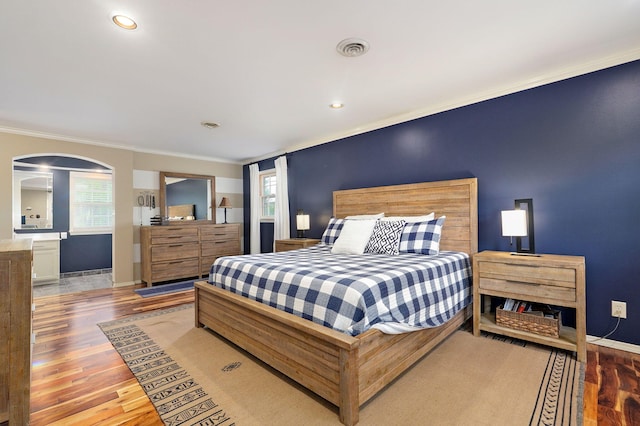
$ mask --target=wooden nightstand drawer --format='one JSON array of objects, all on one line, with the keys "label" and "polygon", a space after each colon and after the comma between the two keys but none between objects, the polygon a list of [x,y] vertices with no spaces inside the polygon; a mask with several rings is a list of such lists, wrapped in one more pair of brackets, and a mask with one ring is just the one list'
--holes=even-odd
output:
[{"label": "wooden nightstand drawer", "polygon": [[319,243],[321,241],[318,239],[302,238],[290,238],[292,239],[278,240],[275,241],[275,251],[279,252],[300,249],[310,247]]},{"label": "wooden nightstand drawer", "polygon": [[531,265],[511,264],[495,262],[479,262],[482,263],[480,276],[481,280],[480,285],[483,288],[482,278],[503,279],[501,280],[524,282],[534,284],[542,284],[552,286],[565,287],[571,289],[575,289],[576,278],[575,269],[569,269],[554,267]]},{"label": "wooden nightstand drawer", "polygon": [[518,296],[514,297],[530,298],[528,300],[545,302],[552,298],[554,302],[562,301],[567,302],[575,302],[576,298],[576,294],[574,287],[570,288],[558,286],[538,284],[528,280],[522,281],[513,276],[514,280],[506,280],[487,278],[481,276],[479,282],[479,288],[488,294],[493,291],[504,293],[512,293]]}]

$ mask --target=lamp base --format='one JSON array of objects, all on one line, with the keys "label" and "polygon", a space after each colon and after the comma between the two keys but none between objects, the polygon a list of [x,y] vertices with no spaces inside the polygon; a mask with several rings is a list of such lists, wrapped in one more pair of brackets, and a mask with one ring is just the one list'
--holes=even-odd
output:
[{"label": "lamp base", "polygon": [[297,238],[305,238],[305,234],[304,236],[305,231],[303,230],[298,230],[297,233]]}]

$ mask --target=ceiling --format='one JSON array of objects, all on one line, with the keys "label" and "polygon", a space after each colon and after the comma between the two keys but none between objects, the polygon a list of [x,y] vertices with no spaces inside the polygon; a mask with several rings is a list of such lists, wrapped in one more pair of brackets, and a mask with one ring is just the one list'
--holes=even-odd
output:
[{"label": "ceiling", "polygon": [[[262,1],[174,0],[67,0],[43,1],[3,0],[0,15],[0,130],[143,151],[174,154],[241,163],[345,137],[425,115],[640,58],[640,0],[543,0],[524,2],[508,0],[462,1],[411,0],[392,2],[385,0]],[[343,57],[336,50],[337,43],[353,36],[369,42],[369,51],[361,57]],[[113,25],[112,14],[120,12],[137,20],[138,28],[130,32]],[[203,120],[220,124],[215,130],[200,126]],[[335,101],[344,102],[343,109],[328,108]]]}]

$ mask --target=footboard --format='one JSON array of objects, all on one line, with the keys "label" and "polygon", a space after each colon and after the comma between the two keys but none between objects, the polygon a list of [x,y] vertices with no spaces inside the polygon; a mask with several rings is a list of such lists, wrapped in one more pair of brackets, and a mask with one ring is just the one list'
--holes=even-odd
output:
[{"label": "footboard", "polygon": [[220,289],[205,282],[196,282],[195,287],[195,315],[196,327],[207,326],[216,332],[302,385],[340,408],[340,421],[347,425],[357,424],[359,404],[357,363],[359,340],[355,338],[284,312]]},{"label": "footboard", "polygon": [[406,370],[457,329],[471,314],[470,306],[460,312],[444,326],[403,334],[389,335],[373,329],[355,337],[347,335],[218,288],[205,282],[195,282],[195,327],[206,326],[338,407],[341,422],[346,425],[355,425],[359,418],[359,407]]}]

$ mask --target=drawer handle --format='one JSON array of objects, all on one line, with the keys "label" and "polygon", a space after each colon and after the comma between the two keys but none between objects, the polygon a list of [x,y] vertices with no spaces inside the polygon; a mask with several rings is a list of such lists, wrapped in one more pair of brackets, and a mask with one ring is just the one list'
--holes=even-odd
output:
[{"label": "drawer handle", "polygon": [[171,245],[168,246],[172,248],[177,247],[183,247],[183,245],[181,244],[173,244]]},{"label": "drawer handle", "polygon": [[538,286],[541,284],[535,283],[522,281],[512,280],[506,280],[507,282],[517,284],[523,284],[533,286]]}]

